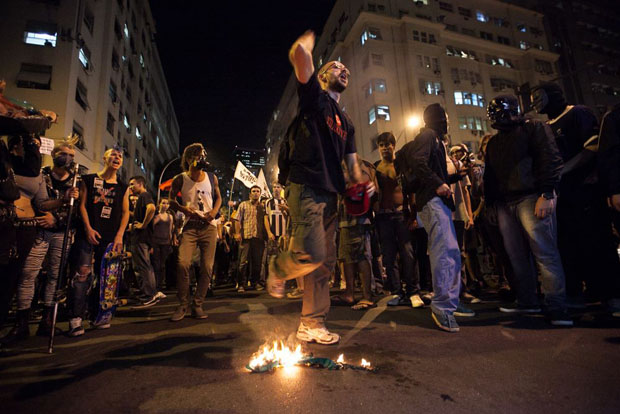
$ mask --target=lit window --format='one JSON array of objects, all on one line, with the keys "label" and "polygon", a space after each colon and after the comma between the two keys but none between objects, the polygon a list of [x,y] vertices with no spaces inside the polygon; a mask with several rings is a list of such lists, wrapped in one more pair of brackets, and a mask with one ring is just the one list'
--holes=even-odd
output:
[{"label": "lit window", "polygon": [[466,117],[459,117],[458,120],[459,125],[459,129],[467,129],[467,124]]},{"label": "lit window", "polygon": [[27,63],[21,63],[20,71],[17,76],[17,88],[25,88],[46,90],[50,90],[51,84],[52,66]]},{"label": "lit window", "polygon": [[529,49],[531,47],[529,43],[525,41],[520,41],[519,43],[520,49],[525,50]]},{"label": "lit window", "polygon": [[385,93],[387,92],[386,81],[383,79],[374,79],[374,90],[377,92]]},{"label": "lit window", "polygon": [[472,102],[471,93],[465,92],[463,92],[463,104],[468,105],[472,105]]},{"label": "lit window", "polygon": [[527,28],[526,25],[522,24],[517,24],[517,29],[521,32],[527,32]]},{"label": "lit window", "polygon": [[23,41],[28,44],[35,45],[56,47],[57,33],[56,25],[42,22],[28,21],[24,34]]},{"label": "lit window", "polygon": [[361,44],[363,45],[370,39],[382,40],[381,31],[377,28],[368,28],[362,33],[361,38]]},{"label": "lit window", "polygon": [[129,38],[129,31],[127,23],[124,24],[123,32],[126,38]]},{"label": "lit window", "polygon": [[488,22],[489,18],[485,13],[481,11],[477,11],[476,14],[476,19],[481,22]]},{"label": "lit window", "polygon": [[129,130],[131,129],[131,126],[127,115],[126,113],[123,117],[123,123],[126,129]]},{"label": "lit window", "polygon": [[135,133],[138,140],[142,140],[142,135],[138,126],[136,126]]},{"label": "lit window", "polygon": [[383,55],[381,54],[371,54],[372,60],[373,65],[379,66],[383,66]]},{"label": "lit window", "polygon": [[389,107],[385,105],[381,105],[377,106],[377,118],[387,121],[390,121],[390,114]]},{"label": "lit window", "polygon": [[462,92],[456,91],[454,93],[455,104],[458,105],[463,105],[463,96]]},{"label": "lit window", "polygon": [[145,67],[145,63],[143,55],[144,54],[140,54],[139,57],[139,61],[140,65],[144,68]]},{"label": "lit window", "polygon": [[89,69],[90,67],[90,53],[89,49],[85,46],[82,46],[79,51],[78,57],[84,69]]},{"label": "lit window", "polygon": [[160,145],[160,139],[158,135],[156,137],[156,148],[159,149]]},{"label": "lit window", "polygon": [[373,124],[376,120],[376,109],[377,108],[373,107],[369,110],[368,115],[369,121],[369,125]]}]

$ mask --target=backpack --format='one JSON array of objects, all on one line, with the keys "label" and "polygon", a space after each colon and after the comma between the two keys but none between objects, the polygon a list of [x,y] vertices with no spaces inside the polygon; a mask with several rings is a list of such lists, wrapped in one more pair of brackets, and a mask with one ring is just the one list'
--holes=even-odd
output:
[{"label": "backpack", "polygon": [[299,112],[298,113],[289,125],[287,129],[280,145],[278,157],[278,166],[279,172],[278,177],[278,181],[282,186],[286,185],[290,171],[293,155],[295,148],[295,138],[301,134],[306,137],[310,135],[304,121],[308,118]]},{"label": "backpack", "polygon": [[420,184],[419,180],[414,175],[412,166],[410,166],[408,153],[412,147],[414,142],[410,141],[404,145],[401,149],[396,152],[394,163],[397,175],[398,175],[401,182],[401,187],[404,194],[412,194],[419,190]]}]

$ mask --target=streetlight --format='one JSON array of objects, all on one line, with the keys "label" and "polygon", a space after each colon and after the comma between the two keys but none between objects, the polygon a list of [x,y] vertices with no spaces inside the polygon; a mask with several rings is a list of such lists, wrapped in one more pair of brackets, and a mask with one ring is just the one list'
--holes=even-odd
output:
[{"label": "streetlight", "polygon": [[161,185],[163,177],[163,176],[167,168],[174,162],[180,159],[179,155],[166,164],[161,173],[160,176],[158,184],[157,197],[157,205],[159,205],[160,199]]},{"label": "streetlight", "polygon": [[420,126],[422,122],[422,120],[420,116],[418,115],[412,115],[408,117],[407,122],[407,126],[412,129]]}]

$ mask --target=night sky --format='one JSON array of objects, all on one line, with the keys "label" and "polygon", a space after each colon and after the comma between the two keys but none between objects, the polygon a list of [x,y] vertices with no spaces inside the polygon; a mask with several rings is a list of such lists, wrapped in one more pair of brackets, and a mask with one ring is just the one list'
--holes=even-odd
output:
[{"label": "night sky", "polygon": [[191,142],[200,141],[205,145],[212,163],[218,164],[232,159],[234,145],[256,148],[263,148],[270,115],[278,103],[292,69],[287,57],[288,49],[297,37],[307,29],[312,29],[319,35],[335,1],[331,0],[287,1],[277,0],[261,1],[190,1],[150,0],[156,27],[156,41],[180,128],[181,150]]}]

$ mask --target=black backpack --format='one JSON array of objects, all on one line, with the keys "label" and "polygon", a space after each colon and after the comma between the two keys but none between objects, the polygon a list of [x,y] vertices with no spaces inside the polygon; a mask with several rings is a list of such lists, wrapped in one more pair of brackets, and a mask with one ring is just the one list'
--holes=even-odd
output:
[{"label": "black backpack", "polygon": [[278,169],[279,167],[278,181],[281,185],[285,186],[289,175],[292,161],[292,157],[295,149],[295,139],[301,134],[306,137],[310,135],[304,121],[308,118],[304,115],[298,113],[288,127],[280,145],[278,157]]},{"label": "black backpack", "polygon": [[413,140],[404,145],[401,149],[396,152],[394,161],[396,172],[401,182],[402,190],[404,194],[412,194],[420,189],[420,183],[413,173],[413,169],[409,161],[411,157],[409,154],[413,146]]}]

